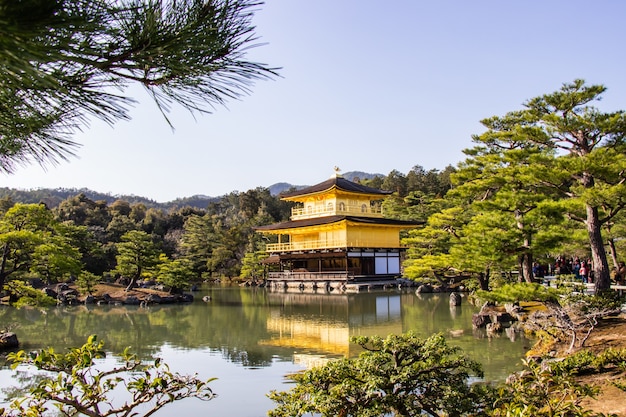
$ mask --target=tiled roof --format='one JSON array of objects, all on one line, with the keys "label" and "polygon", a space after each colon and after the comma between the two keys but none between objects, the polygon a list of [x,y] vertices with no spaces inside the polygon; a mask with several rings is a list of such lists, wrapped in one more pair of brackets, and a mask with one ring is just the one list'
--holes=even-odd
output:
[{"label": "tiled roof", "polygon": [[291,221],[269,225],[256,227],[255,230],[260,231],[279,230],[322,225],[335,223],[345,220],[365,224],[386,225],[412,227],[413,226],[419,226],[425,222],[411,221],[407,221],[391,219],[353,216],[348,216],[336,215],[334,216],[329,216]]},{"label": "tiled roof", "polygon": [[334,187],[340,190],[351,192],[367,194],[377,194],[383,196],[392,194],[392,192],[365,186],[351,181],[339,176],[334,176],[327,180],[318,184],[298,190],[281,194],[280,197],[285,198],[289,198],[304,195],[317,193],[329,190]]}]

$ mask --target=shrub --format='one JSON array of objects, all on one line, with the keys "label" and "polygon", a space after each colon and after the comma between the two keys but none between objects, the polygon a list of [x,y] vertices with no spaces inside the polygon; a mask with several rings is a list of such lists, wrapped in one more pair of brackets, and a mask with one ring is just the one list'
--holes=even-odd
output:
[{"label": "shrub", "polygon": [[55,299],[36,289],[20,280],[11,280],[6,284],[4,288],[10,295],[10,300],[16,300],[12,303],[17,309],[25,306],[48,307],[56,305],[57,303]]},{"label": "shrub", "polygon": [[[150,406],[143,416],[150,416],[170,402],[192,397],[208,401],[216,396],[208,386],[212,379],[203,382],[194,376],[183,376],[171,372],[166,364],[157,359],[153,363],[143,364],[127,349],[121,354],[122,364],[112,369],[101,370],[94,366],[96,359],[105,357],[104,344],[92,335],[82,347],[70,349],[66,354],[58,354],[51,348],[32,354],[21,351],[9,354],[7,358],[13,362],[13,369],[21,364],[32,365],[41,370],[52,372],[53,375],[42,378],[26,397],[12,402],[8,410],[0,409],[0,417],[32,417],[44,415],[53,407],[65,416],[85,415],[93,417],[117,417],[138,415],[135,410],[141,406]],[[120,384],[124,385],[129,393],[128,400],[121,404],[116,403],[112,392]]]},{"label": "shrub", "polygon": [[475,296],[485,301],[491,301],[501,303],[521,301],[530,301],[553,302],[557,300],[560,292],[553,288],[549,288],[539,284],[533,283],[527,283],[513,283],[505,284],[491,291],[486,291],[482,290],[478,291]]}]

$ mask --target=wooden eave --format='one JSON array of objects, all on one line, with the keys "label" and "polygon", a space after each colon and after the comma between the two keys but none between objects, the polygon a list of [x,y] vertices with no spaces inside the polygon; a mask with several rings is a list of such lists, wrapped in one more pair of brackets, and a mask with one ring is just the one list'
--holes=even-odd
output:
[{"label": "wooden eave", "polygon": [[366,186],[347,180],[342,177],[332,177],[324,182],[298,190],[282,194],[280,199],[287,201],[301,201],[307,197],[312,196],[329,193],[340,194],[348,194],[357,195],[362,197],[366,196],[375,199],[381,199],[393,193],[390,191],[386,191]]},{"label": "wooden eave", "polygon": [[346,222],[353,225],[359,225],[380,226],[395,227],[403,229],[410,229],[424,224],[424,222],[399,220],[383,218],[377,218],[354,216],[335,215],[329,216],[291,221],[269,225],[256,227],[255,230],[262,233],[279,234],[284,233],[289,230],[317,226],[329,225],[342,222]]},{"label": "wooden eave", "polygon": [[278,256],[280,261],[295,260],[309,259],[313,259],[346,258],[347,254],[346,250],[332,251],[323,251],[318,250],[310,252],[290,252],[282,253],[279,255],[273,255]]}]

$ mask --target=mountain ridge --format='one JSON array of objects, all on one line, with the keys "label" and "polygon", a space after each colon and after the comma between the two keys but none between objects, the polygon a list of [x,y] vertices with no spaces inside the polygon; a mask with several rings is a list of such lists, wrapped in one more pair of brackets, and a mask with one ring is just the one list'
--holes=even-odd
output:
[{"label": "mountain ridge", "polygon": [[[74,196],[81,194],[94,201],[105,201],[110,204],[117,200],[125,201],[131,204],[143,204],[148,208],[169,209],[188,206],[205,209],[209,203],[218,201],[226,195],[218,196],[209,196],[201,194],[178,198],[167,202],[161,202],[142,196],[104,193],[84,188],[66,188],[60,187],[55,189],[43,188],[23,190],[5,187],[0,187],[0,198],[10,197],[14,202],[30,204],[43,203],[51,208],[55,207],[63,201]],[[276,196],[283,192],[294,189],[300,189],[310,185],[295,185],[285,182],[279,182],[263,188],[267,188],[272,196]],[[343,177],[351,181],[358,179],[371,179],[377,176],[385,177],[381,174],[375,174],[358,171],[344,172]]]}]

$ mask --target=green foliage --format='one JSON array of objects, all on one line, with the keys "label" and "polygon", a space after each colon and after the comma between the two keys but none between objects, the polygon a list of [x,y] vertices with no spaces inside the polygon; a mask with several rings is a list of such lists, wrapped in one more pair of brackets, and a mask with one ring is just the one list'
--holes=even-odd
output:
[{"label": "green foliage", "polygon": [[217,239],[215,231],[211,220],[208,215],[200,216],[202,215],[192,214],[186,220],[184,224],[184,230],[179,247],[179,252],[187,259],[191,261],[194,269],[199,276],[208,271],[208,262],[210,258]]},{"label": "green foliage", "polygon": [[79,251],[62,235],[63,230],[48,209],[43,204],[14,204],[0,219],[0,287],[9,279],[24,277],[28,274],[43,278],[49,283],[56,282],[79,272],[81,268]]},{"label": "green foliage", "polygon": [[[212,399],[215,395],[208,385],[213,379],[203,381],[194,376],[186,376],[171,372],[166,364],[157,359],[152,363],[144,364],[126,349],[120,356],[122,363],[104,371],[95,361],[105,357],[104,344],[92,335],[82,347],[70,349],[66,354],[57,353],[51,348],[30,354],[23,351],[8,354],[8,359],[13,362],[13,369],[20,365],[31,365],[41,370],[50,372],[54,374],[42,379],[25,398],[18,399],[12,402],[8,410],[0,410],[2,417],[38,417],[53,410],[52,406],[65,416],[85,415],[93,417],[128,417],[138,415],[138,407],[148,407],[143,416],[150,416],[171,402],[187,398]],[[129,395],[122,401],[115,389],[124,385]]]},{"label": "green foliage", "polygon": [[351,339],[365,350],[357,359],[341,359],[292,376],[297,386],[286,392],[270,392],[269,397],[279,405],[268,413],[272,417],[302,416],[309,413],[324,416],[336,416],[371,417],[384,415],[405,416],[467,416],[518,417],[529,416],[547,417],[560,416],[583,417],[601,416],[583,408],[582,401],[586,398],[595,396],[598,392],[596,388],[576,382],[575,376],[587,372],[626,367],[626,351],[608,351],[600,356],[582,352],[571,356],[562,361],[545,362],[525,361],[525,369],[512,377],[507,383],[494,387],[477,384],[470,385],[467,380],[470,375],[481,375],[479,366],[463,357],[457,349],[448,347],[440,334],[421,340],[409,333],[399,336],[390,336],[385,339],[377,337],[356,337]]},{"label": "green foliage", "polygon": [[623,302],[622,298],[617,291],[607,291],[591,295],[579,293],[571,293],[566,296],[563,303],[573,308],[574,308],[579,315],[596,315],[601,312],[613,312],[615,315],[620,313]]},{"label": "green foliage", "polygon": [[[52,210],[41,204],[15,204],[7,197],[0,211],[0,246],[2,257],[0,264],[0,284],[11,279],[41,278],[50,283],[65,281],[71,277],[80,276],[83,270],[98,276],[120,274],[135,281],[141,278],[157,278],[156,274],[161,273],[160,281],[176,291],[187,286],[193,279],[208,278],[213,272],[237,277],[249,246],[251,242],[257,251],[263,251],[265,242],[254,231],[255,226],[285,220],[291,208],[263,187],[242,193],[235,192],[220,198],[214,198],[209,208],[204,210],[191,207],[176,208],[169,211],[158,209],[143,201],[132,203],[110,197],[105,200],[93,201],[82,192],[59,203],[55,197],[36,194],[40,199],[58,205]],[[155,270],[159,253],[164,253],[169,260],[177,260],[171,266],[181,273],[168,272],[166,266]],[[143,246],[151,253],[139,251],[139,240],[145,240]],[[185,274],[191,261],[193,276]]]},{"label": "green foliage", "polygon": [[[603,243],[609,230],[623,230],[624,218],[620,214],[626,189],[623,179],[626,163],[624,140],[626,136],[626,112],[602,113],[591,105],[606,89],[600,85],[587,85],[580,79],[562,86],[561,90],[526,101],[523,110],[510,112],[501,117],[493,117],[480,121],[487,129],[483,134],[474,136],[475,147],[464,151],[468,157],[449,177],[453,186],[445,195],[447,209],[430,216],[425,228],[410,233],[405,241],[409,246],[406,270],[410,277],[423,275],[426,270],[443,267],[442,262],[434,262],[434,257],[445,255],[448,267],[465,272],[489,274],[517,267],[523,280],[532,282],[532,264],[535,259],[545,262],[546,254],[591,255],[597,290],[606,290],[609,286],[609,271]],[[461,215],[441,227],[437,223],[446,211],[456,210]],[[403,177],[395,175],[387,183],[399,182]],[[454,238],[446,238],[442,232],[448,230]],[[421,260],[430,255],[427,265]]]},{"label": "green foliage", "polygon": [[155,275],[157,281],[163,284],[170,289],[170,292],[180,292],[189,287],[192,281],[197,277],[194,272],[190,261],[185,259],[179,259],[171,260],[164,254],[159,255],[159,262],[157,266]]},{"label": "green foliage", "polygon": [[151,236],[142,231],[137,230],[133,230],[124,234],[121,238],[122,241],[116,245],[118,255],[116,256],[117,264],[115,272],[131,280],[128,286],[129,289],[134,287],[136,281],[146,274],[158,263],[159,255],[156,244],[152,240]]},{"label": "green foliage", "polygon": [[476,297],[483,300],[501,303],[521,301],[557,301],[559,293],[556,289],[546,287],[542,285],[534,283],[508,283],[489,291],[480,290],[476,292]]},{"label": "green foliage", "polygon": [[[552,152],[533,145],[525,146],[514,145],[504,148],[500,148],[501,143],[490,136],[485,140],[477,135],[473,140],[478,143],[477,147],[463,151],[471,157],[459,165],[459,169],[450,177],[456,186],[447,194],[467,203],[475,215],[464,230],[465,241],[459,246],[469,259],[473,258],[472,253],[481,255],[494,265],[500,266],[518,263],[518,269],[523,279],[528,282],[532,282],[532,260],[536,253],[544,253],[554,249],[555,242],[540,237],[544,227],[561,222],[564,216],[558,212],[553,214],[540,208],[543,201],[551,201],[554,193],[533,179],[533,165],[537,159],[551,158]],[[553,246],[546,245],[549,241]]]},{"label": "green foliage", "polygon": [[595,353],[590,351],[582,351],[566,357],[562,361],[558,361],[551,364],[550,368],[552,372],[558,375],[574,375],[595,374],[607,371],[607,370],[616,368],[622,371],[626,371],[626,348],[618,349],[609,348],[599,353]]},{"label": "green foliage", "polygon": [[518,233],[511,218],[502,212],[486,213],[469,209],[468,212],[476,214],[464,225],[462,230],[456,231],[460,236],[459,241],[450,248],[450,254],[454,258],[459,270],[476,273],[489,270],[496,272],[511,270],[517,262],[514,254],[518,241]]},{"label": "green foliage", "polygon": [[245,278],[250,278],[255,279],[262,278],[264,269],[262,264],[259,262],[267,256],[265,252],[261,251],[257,251],[255,252],[247,252],[242,260],[242,265],[240,275],[240,277]]},{"label": "green foliage", "polygon": [[78,249],[67,243],[66,239],[58,237],[52,236],[45,239],[46,241],[36,247],[32,254],[32,263],[30,268],[30,272],[45,279],[48,284],[59,282],[69,278],[70,276],[79,274],[82,267],[80,260],[80,253]]},{"label": "green foliage", "polygon": [[72,155],[77,144],[68,137],[94,117],[111,124],[120,120],[129,119],[128,108],[135,101],[126,91],[131,84],[139,84],[147,89],[164,116],[175,103],[192,112],[210,113],[216,104],[247,94],[253,81],[274,76],[276,72],[264,64],[252,62],[245,59],[247,49],[257,46],[251,19],[256,2],[248,0],[175,1],[171,2],[149,1],[120,2],[112,0],[94,2],[72,0],[36,1],[3,2],[0,11],[2,47],[0,51],[0,136],[0,171],[12,173],[17,165],[33,161],[41,164],[53,163]]},{"label": "green foliage", "polygon": [[79,290],[83,294],[92,294],[93,291],[96,285],[102,281],[102,277],[94,274],[87,271],[82,271],[76,279],[75,283]]},{"label": "green foliage", "polygon": [[279,405],[268,413],[272,417],[301,416],[308,413],[315,413],[325,417],[338,416],[370,417],[392,414],[397,416],[440,415],[460,415],[480,409],[489,397],[487,387],[467,384],[470,375],[481,376],[482,372],[479,364],[463,356],[458,348],[448,346],[440,334],[422,340],[411,332],[401,335],[391,335],[384,339],[377,337],[352,337],[351,341],[360,345],[365,350],[356,359],[340,359],[293,376],[296,386],[289,391],[283,392],[272,391],[268,396]]},{"label": "green foliage", "polygon": [[524,416],[543,417],[564,416],[583,417],[602,416],[586,409],[580,404],[584,399],[597,395],[598,390],[588,385],[577,383],[571,373],[565,372],[555,372],[554,363],[542,364],[532,361],[525,361],[525,370],[517,374],[515,378],[507,384],[499,387],[497,398],[487,414],[494,417]]},{"label": "green foliage", "polygon": [[405,275],[412,279],[435,275],[442,275],[456,267],[455,261],[449,254],[450,248],[461,239],[458,232],[463,226],[467,213],[462,207],[451,207],[429,216],[425,227],[410,230],[407,238],[403,239],[402,243],[408,245],[408,258],[405,264]]},{"label": "green foliage", "polygon": [[77,225],[71,220],[65,220],[54,229],[73,247],[78,251],[77,260],[81,261],[82,267],[88,271],[97,275],[101,275],[109,269],[107,255],[104,249],[104,245],[98,240],[98,232],[103,230],[100,225],[89,226]]},{"label": "green foliage", "polygon": [[20,280],[11,280],[3,287],[9,294],[11,300],[17,300],[12,304],[16,307],[19,308],[27,306],[40,307],[49,307],[57,304],[56,300],[41,291],[36,289]]},{"label": "green foliage", "polygon": [[622,111],[603,113],[590,104],[599,100],[606,89],[603,85],[586,85],[584,80],[577,79],[570,83],[563,84],[560,90],[526,101],[523,110],[510,112],[502,117],[494,117],[481,121],[488,130],[477,139],[497,153],[499,149],[518,149],[537,148],[541,150],[560,151],[549,157],[533,159],[529,173],[533,183],[542,187],[549,187],[557,193],[561,207],[567,218],[579,223],[579,227],[588,229],[588,244],[593,262],[596,290],[605,290],[609,288],[610,276],[602,231],[603,225],[613,222],[624,206],[623,201],[625,186],[622,176],[626,165],[626,154],[622,151],[626,134],[626,113]]}]

